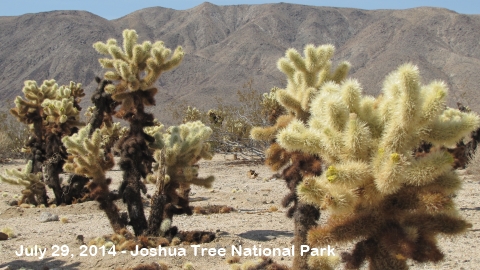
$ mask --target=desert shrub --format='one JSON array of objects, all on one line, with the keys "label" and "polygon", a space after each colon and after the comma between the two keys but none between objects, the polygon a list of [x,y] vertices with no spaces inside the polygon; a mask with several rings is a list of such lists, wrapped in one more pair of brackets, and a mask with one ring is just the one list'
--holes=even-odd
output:
[{"label": "desert shrub", "polygon": [[268,143],[252,140],[249,135],[252,128],[256,126],[266,126],[275,122],[277,117],[284,113],[284,109],[276,100],[275,95],[277,88],[273,88],[267,93],[261,93],[257,90],[253,88],[253,82],[251,79],[243,85],[242,89],[237,90],[237,102],[233,104],[226,104],[221,98],[216,98],[216,104],[215,108],[204,110],[191,106],[186,105],[180,106],[172,106],[170,109],[173,118],[183,122],[200,120],[212,128],[213,132],[210,140],[213,150],[218,153],[236,153],[251,158],[264,158],[263,151]]},{"label": "desert shrub", "polygon": [[28,139],[29,133],[27,127],[23,125],[19,125],[15,118],[8,112],[0,112],[0,162],[1,162],[8,158],[25,158],[26,154],[22,150],[25,145],[25,143]]},{"label": "desert shrub", "polygon": [[475,175],[478,179],[480,175],[480,151],[478,147],[470,157],[468,163],[466,167],[466,172],[471,175]]}]

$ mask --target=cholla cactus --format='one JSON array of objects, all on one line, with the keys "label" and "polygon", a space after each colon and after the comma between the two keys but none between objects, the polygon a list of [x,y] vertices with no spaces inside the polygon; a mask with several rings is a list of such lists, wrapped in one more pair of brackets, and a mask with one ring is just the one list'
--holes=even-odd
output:
[{"label": "cholla cactus", "polygon": [[[452,145],[480,125],[479,117],[472,113],[464,113],[444,106],[448,88],[439,81],[422,87],[417,67],[406,63],[386,78],[382,95],[377,98],[362,95],[360,85],[354,80],[325,83],[310,105],[310,117],[307,123],[295,120],[277,135],[277,142],[288,151],[299,151],[322,157],[328,163],[328,170],[320,176],[304,179],[297,189],[301,201],[317,206],[331,213],[326,225],[309,230],[308,241],[311,246],[323,246],[358,241],[350,254],[344,254],[343,258],[348,269],[358,269],[366,259],[370,264],[370,269],[408,269],[406,259],[412,259],[419,262],[440,261],[444,255],[436,245],[436,235],[440,233],[452,235],[464,232],[471,225],[458,215],[452,197],[460,186],[460,179],[451,168],[453,159],[448,152],[440,150],[419,158],[413,157],[413,150],[423,141],[438,146]],[[310,266],[320,263],[313,256],[310,260]]]},{"label": "cholla cactus", "polygon": [[100,53],[110,55],[112,59],[104,58],[99,60],[102,67],[113,70],[105,72],[104,77],[112,83],[103,82],[105,91],[110,94],[112,99],[121,105],[121,109],[115,114],[130,123],[129,132],[119,140],[117,145],[121,155],[120,168],[124,171],[123,180],[119,192],[127,206],[129,218],[136,235],[142,235],[148,226],[144,211],[140,192],[146,192],[146,187],[140,178],[146,178],[151,169],[154,159],[148,145],[156,139],[144,132],[145,127],[155,126],[153,115],[145,112],[145,106],[155,105],[155,95],[158,90],[152,86],[163,72],[170,70],[180,64],[184,54],[182,48],[178,47],[172,55],[170,49],[165,48],[163,42],[159,41],[154,43],[146,41],[142,44],[137,44],[138,36],[134,30],[123,30],[123,50],[117,45],[117,40],[109,39],[106,43],[98,42],[94,44],[94,48]]},{"label": "cholla cactus", "polygon": [[287,76],[287,87],[276,91],[277,100],[290,112],[294,114],[299,119],[305,121],[309,116],[309,112],[310,102],[312,98],[323,84],[328,81],[340,82],[345,78],[350,68],[350,64],[346,62],[341,63],[334,72],[331,72],[331,58],[334,52],[334,47],[331,45],[326,45],[315,47],[312,45],[307,45],[304,50],[305,59],[294,49],[287,50],[286,57],[279,60],[277,64],[278,68]]},{"label": "cholla cactus", "polygon": [[116,206],[113,201],[117,197],[109,191],[108,187],[111,182],[111,179],[106,178],[106,172],[114,166],[113,154],[105,152],[103,148],[101,130],[97,129],[90,135],[91,124],[81,129],[78,133],[71,136],[65,136],[62,140],[69,154],[69,158],[63,167],[66,172],[70,172],[92,179],[87,185],[90,191],[90,196],[100,202],[100,208],[105,211],[114,230],[117,232],[125,227],[125,223],[120,217]]},{"label": "cholla cactus", "polygon": [[107,156],[103,149],[101,129],[96,129],[89,137],[91,126],[87,124],[87,126],[79,130],[79,132],[71,136],[67,136],[62,139],[70,158],[64,165],[64,171],[73,173],[91,178],[94,183],[101,185],[107,184],[105,173],[114,166],[112,155]]},{"label": "cholla cactus", "polygon": [[121,123],[118,122],[114,123],[110,122],[112,121],[105,121],[104,123],[99,130],[102,138],[102,144],[107,152],[109,152],[117,141],[122,137],[126,135],[128,131],[128,127],[122,127]]},{"label": "cholla cactus", "polygon": [[202,118],[202,114],[198,109],[194,107],[188,106],[184,113],[183,123],[191,122],[201,120]]},{"label": "cholla cactus", "polygon": [[54,123],[58,125],[64,124],[68,121],[75,121],[72,123],[68,123],[72,126],[77,126],[81,124],[78,122],[79,110],[74,107],[73,97],[68,98],[62,98],[62,100],[45,100],[42,104],[43,109],[46,116],[46,121],[49,123]]},{"label": "cholla cactus", "polygon": [[106,58],[98,59],[103,68],[114,70],[105,72],[105,79],[120,82],[115,85],[111,84],[105,87],[105,91],[111,94],[113,99],[122,103],[122,108],[121,113],[126,113],[135,109],[135,103],[132,96],[134,92],[141,91],[135,94],[142,98],[144,104],[155,105],[154,96],[158,90],[152,87],[162,72],[172,69],[179,65],[183,58],[184,53],[181,47],[177,47],[172,56],[171,50],[166,48],[161,40],[154,43],[147,41],[141,44],[137,44],[138,36],[135,30],[129,30],[127,29],[123,31],[123,51],[117,44],[116,39],[109,39],[107,43],[97,42],[92,46],[101,54],[110,55],[112,59]]},{"label": "cholla cactus", "polygon": [[[195,185],[210,188],[214,179],[213,175],[203,179],[197,175],[199,167],[196,163],[202,158],[208,160],[212,158],[213,154],[210,149],[210,145],[207,141],[212,133],[212,130],[199,121],[195,121],[168,128],[167,131],[160,136],[163,126],[159,126],[155,129],[149,128],[147,131],[160,142],[155,144],[157,149],[153,155],[158,165],[157,176],[153,178],[156,182],[158,189],[152,200],[152,212],[149,221],[149,234],[158,235],[160,226],[164,220],[172,220],[174,214],[179,214],[186,213],[190,215],[192,214],[189,204],[190,185]],[[154,213],[159,209],[163,209],[163,213]]]},{"label": "cholla cactus", "polygon": [[283,107],[284,114],[277,117],[274,125],[269,127],[256,127],[251,130],[251,137],[256,140],[266,141],[272,143],[266,152],[266,164],[276,171],[283,168],[282,176],[285,180],[290,191],[283,199],[282,204],[285,208],[293,204],[287,212],[287,216],[294,219],[295,230],[294,243],[296,249],[293,265],[293,269],[308,269],[308,256],[300,256],[300,246],[307,244],[307,231],[315,225],[320,216],[319,208],[298,201],[296,190],[297,185],[306,177],[310,177],[320,175],[322,171],[322,162],[317,156],[296,151],[289,151],[275,142],[277,133],[293,121],[302,123],[306,123],[310,116],[311,101],[325,83],[331,81],[340,83],[347,75],[350,65],[346,62],[341,63],[332,73],[332,64],[330,59],[333,55],[334,49],[333,45],[327,45],[316,47],[307,44],[304,51],[304,59],[295,49],[290,49],[286,52],[286,56],[278,61],[277,65],[280,70],[286,74],[288,82],[286,89],[275,89],[274,94],[278,103]]},{"label": "cholla cactus", "polygon": [[62,136],[69,135],[77,130],[77,128],[83,125],[79,120],[79,106],[80,98],[84,96],[82,85],[72,82],[67,86],[60,86],[53,80],[46,80],[40,86],[34,81],[25,81],[25,85],[23,91],[25,98],[18,96],[15,100],[16,107],[11,109],[11,113],[21,122],[29,125],[32,135],[26,145],[26,151],[31,153],[32,169],[32,173],[43,171],[43,181],[54,190],[57,204],[67,202],[61,187],[59,175],[66,154],[60,140]]},{"label": "cholla cactus", "polygon": [[28,80],[24,82],[24,87],[22,90],[25,96],[25,99],[19,96],[16,97],[15,102],[16,108],[11,109],[11,113],[21,122],[27,124],[31,124],[35,121],[32,119],[32,115],[35,114],[39,115],[42,103],[46,99],[54,99],[58,90],[58,86],[54,80],[45,80],[40,86],[34,81]]},{"label": "cholla cactus", "polygon": [[78,126],[82,124],[78,122],[79,116],[79,108],[78,106],[79,98],[84,96],[82,85],[71,82],[69,86],[58,86],[55,80],[45,80],[40,86],[34,81],[25,81],[25,85],[22,91],[25,95],[25,99],[19,96],[16,97],[15,102],[16,107],[11,110],[11,113],[21,122],[28,124],[32,124],[36,121],[33,115],[37,115],[43,119],[42,124],[55,123],[59,125],[71,120],[70,126]]},{"label": "cholla cactus", "polygon": [[6,176],[0,175],[0,181],[3,182],[14,185],[20,185],[25,186],[25,190],[22,191],[23,196],[22,197],[19,204],[24,203],[32,204],[37,205],[37,203],[46,204],[45,191],[45,185],[42,181],[42,175],[40,172],[36,173],[31,173],[32,169],[32,161],[30,160],[23,169],[19,172],[17,169],[5,170]]},{"label": "cholla cactus", "polygon": [[278,118],[280,116],[284,114],[285,114],[285,109],[277,100],[276,95],[277,97],[276,92],[279,88],[275,87],[273,87],[270,91],[269,93],[264,93],[262,96],[261,106],[262,108],[262,115],[266,116],[270,124],[274,124]]}]

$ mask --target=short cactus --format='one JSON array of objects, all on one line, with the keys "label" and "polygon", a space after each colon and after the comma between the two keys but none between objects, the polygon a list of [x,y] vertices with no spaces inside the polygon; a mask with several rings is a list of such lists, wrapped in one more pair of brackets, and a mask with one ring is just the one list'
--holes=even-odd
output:
[{"label": "short cactus", "polygon": [[25,203],[37,205],[37,201],[45,201],[45,199],[35,199],[39,197],[45,196],[45,185],[42,181],[42,175],[40,172],[36,173],[31,173],[32,169],[32,161],[30,160],[23,169],[19,171],[15,169],[7,170],[5,171],[6,175],[4,176],[0,175],[0,181],[3,182],[14,185],[21,185],[25,187],[25,190],[22,191],[22,197],[20,200],[19,204]]}]

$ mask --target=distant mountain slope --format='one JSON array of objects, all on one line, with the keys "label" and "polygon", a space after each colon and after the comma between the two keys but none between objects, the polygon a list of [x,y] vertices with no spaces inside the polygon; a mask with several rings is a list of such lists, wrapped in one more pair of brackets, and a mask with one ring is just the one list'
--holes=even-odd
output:
[{"label": "distant mountain slope", "polygon": [[24,15],[15,17],[0,17],[0,97],[4,100],[11,100],[20,93],[24,80],[31,79],[39,81],[54,78],[61,83],[67,83],[71,80],[82,82],[90,93],[94,88],[93,77],[103,74],[97,60],[100,56],[91,46],[96,41],[104,41],[112,37],[120,39],[122,30],[126,28],[136,29],[142,40],[163,40],[167,46],[173,49],[179,45],[183,46],[186,56],[182,64],[174,71],[163,74],[158,83],[159,90],[157,115],[162,119],[167,117],[162,106],[170,102],[183,100],[201,107],[207,107],[214,104],[214,97],[220,97],[229,102],[235,102],[235,92],[247,81],[252,78],[257,89],[265,92],[274,86],[284,87],[285,77],[276,69],[276,61],[283,56],[287,48],[292,47],[302,50],[305,44],[312,43],[318,45],[328,43],[336,45],[335,61],[351,61],[353,68],[350,76],[359,79],[367,93],[376,94],[380,91],[384,77],[402,63],[411,62],[419,66],[425,83],[435,79],[443,80],[450,86],[451,106],[460,100],[480,112],[479,95],[480,76],[476,76],[480,68],[480,15],[463,15],[444,9],[426,7],[406,10],[385,10],[369,11],[356,9],[320,7],[286,4],[220,6],[205,3],[191,9],[180,11],[158,7],[140,10],[116,20],[109,21],[87,12],[79,11],[57,11]]}]

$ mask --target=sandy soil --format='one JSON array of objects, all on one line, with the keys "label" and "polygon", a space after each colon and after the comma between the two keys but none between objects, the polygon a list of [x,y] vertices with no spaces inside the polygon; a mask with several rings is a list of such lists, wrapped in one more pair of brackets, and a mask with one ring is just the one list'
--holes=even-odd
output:
[{"label": "sandy soil", "polygon": [[[293,235],[293,222],[285,217],[285,210],[280,205],[280,201],[287,192],[283,180],[271,178],[273,173],[264,165],[248,161],[232,160],[218,154],[213,160],[201,162],[201,173],[205,176],[213,174],[216,178],[213,189],[193,188],[191,197],[201,199],[196,202],[191,202],[192,206],[214,204],[235,207],[235,212],[224,214],[181,216],[175,216],[173,224],[181,230],[204,230],[216,232],[217,237],[213,242],[201,245],[195,257],[193,247],[181,245],[177,247],[177,256],[134,256],[129,253],[107,254],[103,255],[101,250],[95,255],[84,252],[87,256],[79,256],[83,249],[76,239],[78,235],[82,235],[86,242],[96,237],[113,233],[107,219],[94,201],[55,208],[22,208],[7,205],[15,195],[19,195],[21,187],[0,183],[0,229],[7,227],[14,231],[16,237],[0,242],[0,269],[43,269],[47,267],[51,269],[104,269],[127,268],[143,263],[163,261],[170,265],[171,269],[181,269],[186,262],[192,262],[196,269],[230,269],[225,260],[231,256],[232,246],[247,248],[290,248]],[[480,186],[478,178],[459,171],[464,180],[464,187],[456,199],[460,212],[474,225],[467,233],[455,238],[439,238],[440,245],[446,256],[445,260],[436,265],[430,264],[425,265],[410,263],[412,269],[480,269],[480,257],[477,250],[480,246]],[[21,247],[35,247],[47,248],[44,259],[38,256],[16,256]],[[68,223],[57,221],[42,223],[38,221],[42,212],[49,212],[68,219]],[[202,257],[201,248],[225,249],[227,254],[208,255],[208,249]],[[293,257],[285,255],[274,257],[275,261],[291,266]],[[22,161],[14,161],[7,164],[0,164],[0,174],[5,168],[23,167]],[[109,174],[114,180],[112,188],[117,187],[121,174],[118,168]],[[256,179],[249,179],[246,174],[251,168],[260,174]],[[337,255],[347,247],[333,247]],[[242,256],[243,260],[258,258],[255,256]],[[149,185],[149,194],[153,194],[153,185]],[[125,205],[119,202],[119,207],[125,210]],[[274,205],[279,211],[269,211]],[[181,248],[186,251],[184,257]],[[150,210],[147,206],[146,213]]]}]

